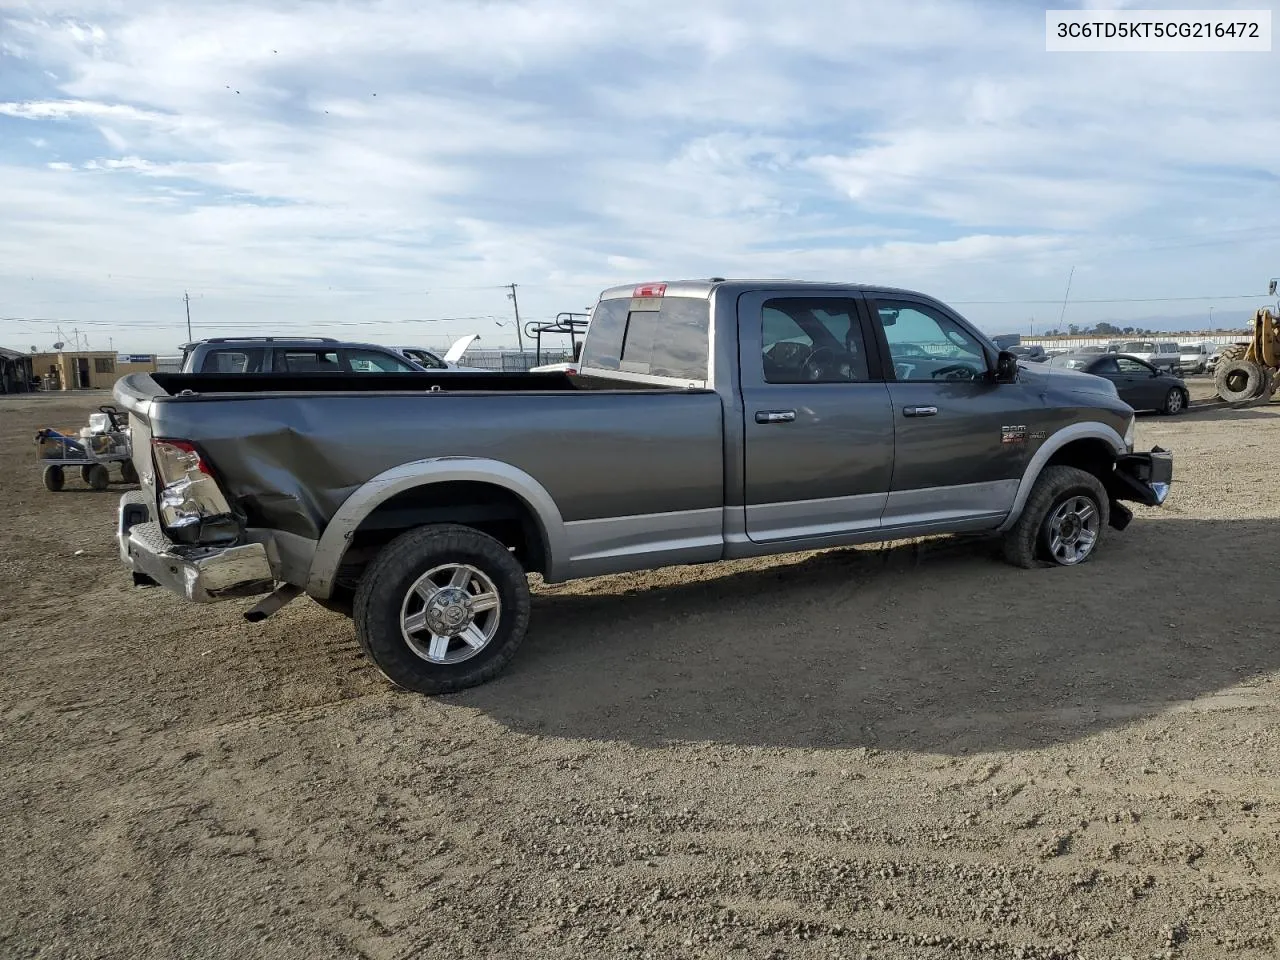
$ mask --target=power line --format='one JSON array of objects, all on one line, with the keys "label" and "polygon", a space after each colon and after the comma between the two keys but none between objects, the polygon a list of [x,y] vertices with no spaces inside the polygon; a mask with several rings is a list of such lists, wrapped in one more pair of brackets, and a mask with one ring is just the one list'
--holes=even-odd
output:
[{"label": "power line", "polygon": [[[1087,303],[1100,304],[1123,303],[1186,302],[1246,299],[1260,299],[1263,294],[1237,294],[1235,295],[1133,298],[1108,298],[1078,299],[1073,303],[1082,304]],[[946,302],[958,305],[1017,305],[1062,304],[1062,300],[950,300]]]}]

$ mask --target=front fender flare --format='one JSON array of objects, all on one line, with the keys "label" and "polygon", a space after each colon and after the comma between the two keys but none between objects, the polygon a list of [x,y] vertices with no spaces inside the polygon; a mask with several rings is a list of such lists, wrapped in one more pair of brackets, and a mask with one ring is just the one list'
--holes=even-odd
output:
[{"label": "front fender flare", "polygon": [[1129,452],[1123,437],[1107,424],[1094,421],[1085,421],[1071,424],[1059,430],[1046,439],[1030,460],[1019,483],[1010,513],[998,530],[1003,533],[1013,527],[1019,519],[1032,490],[1042,470],[1054,455],[1069,443],[1083,439],[1096,439],[1107,442],[1117,458]]},{"label": "front fender flare", "polygon": [[311,564],[305,589],[309,595],[323,599],[330,596],[343,557],[353,535],[365,518],[384,501],[406,490],[434,483],[457,481],[486,483],[509,490],[528,506],[540,528],[547,554],[547,582],[559,580],[557,567],[568,555],[564,521],[554,499],[534,477],[510,464],[485,458],[441,457],[409,462],[387,470],[361,485],[344,501],[327,525],[317,545]]}]

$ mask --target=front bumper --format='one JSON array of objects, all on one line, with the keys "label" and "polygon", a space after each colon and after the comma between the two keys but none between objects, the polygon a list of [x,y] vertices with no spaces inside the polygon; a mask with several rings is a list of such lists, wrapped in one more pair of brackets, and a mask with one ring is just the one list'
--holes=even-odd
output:
[{"label": "front bumper", "polygon": [[120,501],[117,534],[121,559],[133,574],[135,583],[159,585],[194,602],[205,603],[269,593],[275,586],[265,546],[259,542],[227,547],[197,547],[174,543],[165,534],[160,524],[152,520],[149,503],[141,492],[126,494]]},{"label": "front bumper", "polygon": [[1133,519],[1133,512],[1121,502],[1126,500],[1141,503],[1147,506],[1160,506],[1165,502],[1172,482],[1172,454],[1157,447],[1147,453],[1131,453],[1118,457],[1115,468],[1107,479],[1106,487],[1110,498],[1110,526],[1123,531]]},{"label": "front bumper", "polygon": [[1118,457],[1108,490],[1114,499],[1134,501],[1149,506],[1161,506],[1166,500],[1173,479],[1173,462],[1171,453],[1157,447],[1146,453],[1131,453]]}]

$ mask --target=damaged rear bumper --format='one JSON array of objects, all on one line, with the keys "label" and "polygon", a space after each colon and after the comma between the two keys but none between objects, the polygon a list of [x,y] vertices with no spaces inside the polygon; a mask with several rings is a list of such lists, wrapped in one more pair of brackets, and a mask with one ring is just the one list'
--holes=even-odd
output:
[{"label": "damaged rear bumper", "polygon": [[159,585],[191,601],[204,603],[268,593],[274,588],[274,578],[263,543],[251,543],[227,547],[199,547],[176,544],[168,538],[158,522],[151,520],[148,506],[144,498],[135,493],[126,495],[121,499],[117,532],[121,559],[132,571],[135,583]]},{"label": "damaged rear bumper", "polygon": [[1132,511],[1120,501],[1130,501],[1153,507],[1162,505],[1167,498],[1173,478],[1173,461],[1171,453],[1156,446],[1150,452],[1126,454],[1118,458],[1106,485],[1111,499],[1111,525],[1118,529],[1124,529],[1132,518]]}]

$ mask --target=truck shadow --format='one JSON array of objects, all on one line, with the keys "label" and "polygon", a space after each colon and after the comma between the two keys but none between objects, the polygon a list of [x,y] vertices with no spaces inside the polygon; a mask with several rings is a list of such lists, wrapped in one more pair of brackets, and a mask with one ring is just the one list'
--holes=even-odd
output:
[{"label": "truck shadow", "polygon": [[1024,571],[1001,564],[986,541],[939,539],[884,549],[864,548],[611,578],[547,588],[536,596],[530,634],[511,666],[495,681],[447,699],[475,708],[518,731],[569,738],[618,740],[651,746],[670,741],[703,741],[765,747],[863,747],[949,754],[1042,747],[1072,740],[1160,713],[1180,703],[1224,692],[1205,706],[1246,702],[1253,696],[1239,685],[1280,666],[1280,651],[1272,627],[1274,581],[1268,558],[1280,529],[1276,520],[1212,521],[1152,517],[1153,510],[1107,541],[1093,561],[1081,567]]}]

